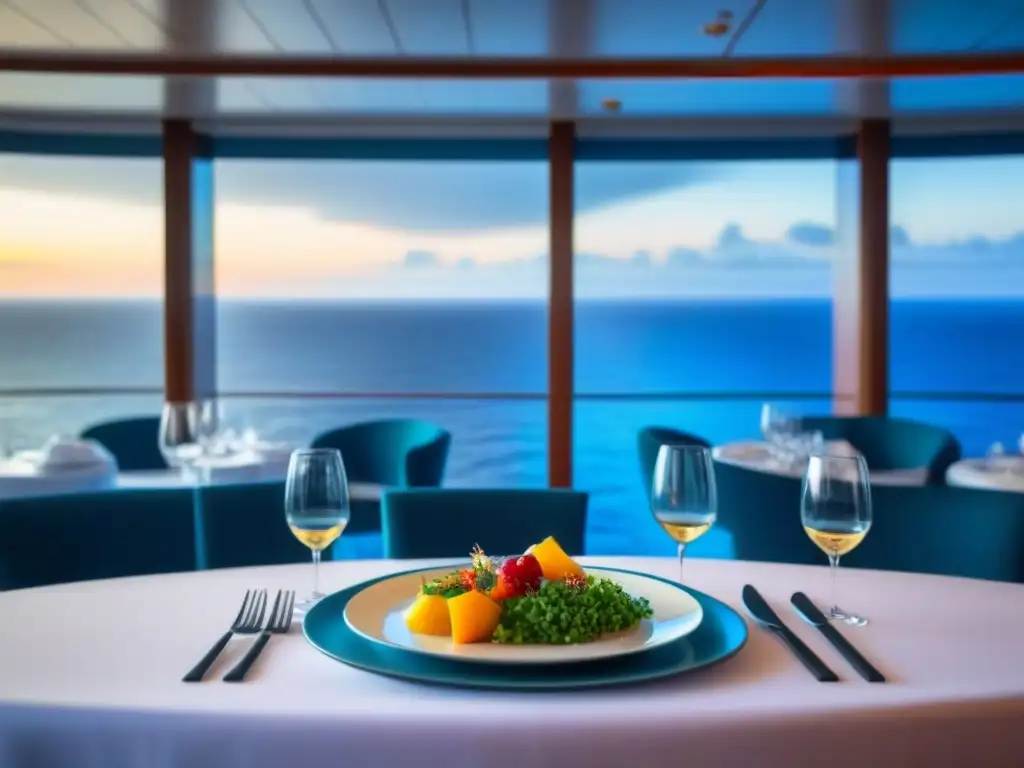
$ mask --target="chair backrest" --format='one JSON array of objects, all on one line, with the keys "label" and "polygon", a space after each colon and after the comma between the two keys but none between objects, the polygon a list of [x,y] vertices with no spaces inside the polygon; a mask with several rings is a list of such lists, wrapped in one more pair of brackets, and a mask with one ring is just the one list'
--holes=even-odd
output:
[{"label": "chair backrest", "polygon": [[653,476],[658,453],[662,445],[692,445],[707,448],[712,447],[708,441],[700,437],[674,429],[654,426],[643,427],[638,433],[637,440],[637,446],[642,485],[646,495],[650,497]]},{"label": "chair backrest", "polygon": [[81,433],[81,438],[97,440],[115,457],[120,470],[153,470],[166,469],[167,465],[159,449],[159,417],[137,417],[111,421],[91,426]]},{"label": "chair backrest", "polygon": [[872,489],[873,515],[872,528],[862,544],[844,559],[850,566],[937,574],[1018,582],[1024,582],[1024,494],[971,488],[935,486],[923,487],[874,485]]},{"label": "chair backrest", "polygon": [[236,567],[304,562],[310,561],[310,550],[298,542],[287,527],[284,512],[284,481],[269,481],[256,483],[202,486],[199,490],[196,530],[197,568]]},{"label": "chair backrest", "polygon": [[349,481],[368,482],[401,487],[438,487],[442,484],[451,438],[450,433],[438,426],[429,422],[411,419],[392,419],[358,423],[324,433],[314,439],[313,447],[335,448],[341,451]]},{"label": "chair backrest", "polygon": [[195,545],[192,489],[119,490],[6,500],[0,503],[0,588],[13,589],[86,580],[193,570],[195,566]]},{"label": "chair backrest", "polygon": [[568,555],[577,555],[583,552],[588,499],[588,494],[574,490],[462,489],[426,489],[388,492],[384,495],[381,512],[384,556],[390,558],[466,557],[477,543],[487,552],[497,555],[517,554],[553,535]]},{"label": "chair backrest", "polygon": [[960,444],[950,432],[939,427],[907,419],[884,417],[843,417],[823,416],[801,418],[802,428],[808,431],[821,431],[826,440],[846,440],[863,454],[870,468],[878,470],[896,470],[928,467],[928,484],[944,484],[945,471],[962,456]]},{"label": "chair backrest", "polygon": [[800,518],[800,508],[802,485],[801,479],[751,469],[724,462],[714,461],[718,498],[718,520],[715,526],[727,529],[732,536],[735,555],[740,560],[761,561],[819,565],[824,562],[824,556],[812,543],[803,531]]},{"label": "chair backrest", "polygon": [[[904,486],[873,484],[871,490],[873,513],[872,528],[862,544],[842,560],[848,566],[1024,582],[1024,494],[945,486]],[[823,565],[827,559],[804,534],[800,520],[801,480],[717,462],[715,466],[719,503],[719,523],[732,533],[737,559]]]}]

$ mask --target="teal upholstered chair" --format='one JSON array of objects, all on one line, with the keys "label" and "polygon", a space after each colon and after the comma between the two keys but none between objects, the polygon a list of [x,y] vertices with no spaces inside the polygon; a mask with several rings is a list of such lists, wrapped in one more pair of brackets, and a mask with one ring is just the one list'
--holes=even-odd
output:
[{"label": "teal upholstered chair", "polygon": [[1024,582],[1024,494],[971,488],[936,486],[918,487],[877,485],[872,486],[873,523],[869,534],[858,548],[843,559],[844,564],[856,567],[918,572],[1007,581]]},{"label": "teal upholstered chair", "polygon": [[941,428],[912,420],[886,417],[822,417],[803,417],[800,424],[805,431],[821,431],[826,440],[846,440],[863,454],[870,469],[885,470],[928,468],[928,485],[944,484],[945,471],[962,456],[960,444],[950,432]]},{"label": "teal upholstered chair", "polygon": [[569,555],[582,554],[588,501],[587,493],[569,490],[531,490],[424,489],[386,492],[382,503],[383,555],[389,558],[429,558],[466,557],[475,544],[496,555],[516,554],[549,536],[554,536]]},{"label": "teal upholstered chair", "polygon": [[661,427],[649,426],[640,430],[637,439],[637,445],[641,479],[645,493],[649,498],[658,452],[663,445],[693,445],[708,448],[712,447],[708,441],[700,437],[674,429]]},{"label": "teal upholstered chair", "polygon": [[192,489],[120,490],[7,500],[0,503],[0,588],[13,589],[76,581],[193,570],[195,566],[195,549]]},{"label": "teal upholstered chair", "polygon": [[139,417],[111,421],[91,426],[81,433],[81,438],[95,440],[102,444],[115,458],[120,470],[155,470],[166,469],[167,465],[159,449],[159,417]]},{"label": "teal upholstered chair", "polygon": [[718,519],[715,527],[728,529],[732,537],[735,557],[740,560],[781,562],[819,565],[825,562],[824,555],[813,545],[804,532],[800,520],[800,508],[802,481],[796,478],[759,471],[718,461],[714,462],[718,498]]},{"label": "teal upholstered chair", "polygon": [[[321,434],[313,440],[313,447],[335,448],[341,451],[349,482],[363,482],[392,487],[437,487],[442,484],[452,436],[445,430],[429,422],[410,419],[391,419],[358,423]],[[358,533],[381,530],[380,505],[376,502],[352,501],[352,516],[346,533]]]},{"label": "teal upholstered chair", "polygon": [[[871,531],[859,548],[842,559],[849,566],[1024,582],[1024,494],[941,486],[888,486],[875,483],[872,487],[873,521]],[[715,466],[719,500],[719,523],[732,532],[736,555],[738,559],[824,565],[827,559],[804,534],[800,520],[801,480],[717,462]]]},{"label": "teal upholstered chair", "polygon": [[284,514],[284,481],[270,481],[242,484],[214,484],[200,487],[196,519],[197,564],[198,568],[217,568],[305,562],[310,560],[310,550],[298,542],[288,529]]}]

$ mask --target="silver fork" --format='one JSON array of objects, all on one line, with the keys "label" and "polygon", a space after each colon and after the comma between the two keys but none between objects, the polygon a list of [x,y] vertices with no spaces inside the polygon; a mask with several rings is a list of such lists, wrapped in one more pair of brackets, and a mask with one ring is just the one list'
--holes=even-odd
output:
[{"label": "silver fork", "polygon": [[234,634],[255,634],[261,630],[267,599],[267,590],[262,590],[250,590],[246,592],[242,605],[230,628],[207,653],[183,678],[183,682],[200,682],[216,659],[226,646]]},{"label": "silver fork", "polygon": [[271,634],[282,634],[287,633],[291,626],[294,608],[295,592],[291,590],[278,592],[265,628],[240,661],[224,676],[223,681],[228,682],[242,682],[251,667],[270,639]]}]

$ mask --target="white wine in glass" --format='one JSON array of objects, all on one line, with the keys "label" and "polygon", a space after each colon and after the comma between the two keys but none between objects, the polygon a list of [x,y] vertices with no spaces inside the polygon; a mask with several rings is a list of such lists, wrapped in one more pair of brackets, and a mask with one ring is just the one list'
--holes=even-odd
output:
[{"label": "white wine in glass", "polygon": [[285,517],[290,530],[301,543],[311,549],[314,567],[313,592],[309,598],[295,606],[295,611],[303,614],[320,600],[318,571],[322,551],[339,538],[350,518],[349,492],[341,453],[335,449],[303,449],[292,452],[285,489]]},{"label": "white wine in glass", "polygon": [[862,616],[849,613],[839,608],[836,599],[836,582],[840,558],[854,550],[864,540],[872,525],[872,509],[868,468],[862,456],[834,456],[816,455],[810,457],[804,478],[801,505],[801,521],[806,534],[828,557],[831,577],[831,606],[826,615],[833,620],[842,621],[854,626],[864,626],[868,620]]},{"label": "white wine in glass", "polygon": [[683,560],[686,546],[707,532],[715,522],[717,515],[717,493],[711,452],[702,446],[688,445],[663,445],[659,451],[652,480],[651,507],[652,513],[658,523],[678,545],[677,550],[679,562],[679,582],[683,582]]}]

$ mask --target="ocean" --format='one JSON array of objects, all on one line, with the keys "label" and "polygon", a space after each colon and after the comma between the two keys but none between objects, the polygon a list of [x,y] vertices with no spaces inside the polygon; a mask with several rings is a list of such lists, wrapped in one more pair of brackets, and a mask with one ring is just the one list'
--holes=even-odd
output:
[{"label": "ocean", "polygon": [[[252,427],[270,439],[305,442],[321,431],[358,420],[394,416],[428,418],[452,431],[453,443],[446,483],[453,486],[543,486],[546,478],[546,308],[542,302],[442,303],[223,302],[218,306],[217,375],[231,426]],[[575,485],[593,494],[587,543],[590,553],[670,554],[674,548],[647,513],[634,445],[639,427],[654,424],[677,427],[719,442],[757,436],[761,402],[786,400],[795,413],[822,413],[831,409],[831,306],[827,300],[580,302],[576,316]],[[163,369],[161,313],[157,302],[0,302],[0,419],[10,448],[34,447],[54,433],[76,433],[88,424],[114,417],[158,412]],[[1013,451],[1024,428],[1024,301],[894,301],[891,310],[891,413],[943,425],[957,433],[967,454],[981,455],[997,440]],[[41,388],[151,388],[152,394],[45,397],[1,392]],[[721,554],[727,543],[712,534],[693,546],[694,554]],[[1018,395],[1018,401],[970,400],[977,396]],[[395,394],[431,393],[435,398],[398,399]],[[328,397],[338,393],[359,393],[359,398]]]}]

